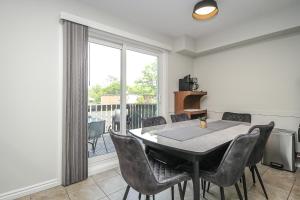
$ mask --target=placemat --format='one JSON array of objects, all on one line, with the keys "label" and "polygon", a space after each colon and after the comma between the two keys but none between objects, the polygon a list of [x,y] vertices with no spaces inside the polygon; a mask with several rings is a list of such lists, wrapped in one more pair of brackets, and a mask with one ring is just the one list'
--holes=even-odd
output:
[{"label": "placemat", "polygon": [[184,127],[173,129],[168,130],[155,133],[157,135],[161,136],[175,140],[179,141],[183,141],[187,140],[204,135],[215,131],[209,129],[192,126],[190,127]]},{"label": "placemat", "polygon": [[209,122],[207,128],[201,128],[198,126],[193,126],[173,128],[166,130],[158,131],[154,134],[157,135],[162,136],[168,138],[179,141],[184,141],[198,137],[217,131],[229,128],[235,126],[242,124],[240,122],[224,121],[220,120],[220,121]]},{"label": "placemat", "polygon": [[229,128],[235,126],[242,124],[242,122],[230,121],[221,120],[217,121],[209,122],[207,126],[208,129],[216,131]]}]

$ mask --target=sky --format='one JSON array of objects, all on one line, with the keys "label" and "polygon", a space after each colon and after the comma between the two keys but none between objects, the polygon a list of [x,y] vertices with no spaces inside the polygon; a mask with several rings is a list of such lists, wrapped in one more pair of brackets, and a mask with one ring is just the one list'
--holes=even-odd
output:
[{"label": "sky", "polygon": [[[90,66],[90,86],[97,84],[103,87],[107,86],[109,84],[108,77],[111,76],[116,77],[119,81],[120,79],[121,53],[122,50],[93,43],[90,43],[90,58],[89,62]],[[142,71],[145,65],[147,65],[157,61],[158,60],[156,56],[149,55],[136,52],[127,49],[126,56],[127,75],[126,77],[127,85],[132,85],[138,78],[142,76]]]}]

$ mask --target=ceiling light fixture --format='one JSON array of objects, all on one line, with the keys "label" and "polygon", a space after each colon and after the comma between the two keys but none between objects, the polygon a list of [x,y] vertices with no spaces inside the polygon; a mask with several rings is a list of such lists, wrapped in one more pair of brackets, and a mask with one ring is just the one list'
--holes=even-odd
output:
[{"label": "ceiling light fixture", "polygon": [[193,12],[192,17],[197,20],[204,20],[209,19],[213,17],[218,14],[218,9],[217,2],[214,0],[203,0],[199,2],[194,6],[194,8]]}]

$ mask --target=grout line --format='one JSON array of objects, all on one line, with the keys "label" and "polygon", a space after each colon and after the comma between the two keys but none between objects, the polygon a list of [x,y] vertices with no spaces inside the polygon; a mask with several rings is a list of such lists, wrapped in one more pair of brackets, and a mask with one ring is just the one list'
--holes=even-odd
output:
[{"label": "grout line", "polygon": [[290,196],[295,184],[295,180],[294,183],[289,192],[289,196],[288,194],[287,200],[291,197]]},{"label": "grout line", "polygon": [[102,191],[106,198],[107,197],[109,200],[110,198],[109,199],[108,195],[100,186],[99,184],[98,186],[98,184],[95,180],[93,176],[92,175],[92,179],[96,186]]},{"label": "grout line", "polygon": [[71,199],[68,192],[66,188],[64,186],[64,188],[69,200],[71,200]]}]

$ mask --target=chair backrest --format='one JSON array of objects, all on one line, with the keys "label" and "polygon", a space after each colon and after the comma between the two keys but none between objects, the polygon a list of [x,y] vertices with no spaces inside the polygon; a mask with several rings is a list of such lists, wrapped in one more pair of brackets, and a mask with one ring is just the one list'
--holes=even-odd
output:
[{"label": "chair backrest", "polygon": [[174,115],[170,115],[172,123],[173,122],[174,124],[174,122],[178,122],[190,120],[189,116],[185,113],[181,113],[181,114]]},{"label": "chair backrest", "polygon": [[121,173],[124,179],[127,183],[129,185],[136,190],[144,194],[151,194],[156,189],[158,182],[154,175],[151,167],[144,151],[141,145],[137,139],[131,136],[127,136],[119,135],[114,132],[110,129],[110,134],[116,150],[118,156]]},{"label": "chair backrest", "polygon": [[142,119],[142,127],[147,127],[161,125],[166,124],[166,122],[165,118],[161,116],[157,116],[157,117],[146,118]]},{"label": "chair backrest", "polygon": [[116,109],[115,108],[114,113],[112,117],[113,121],[116,122],[120,122],[121,118],[120,120],[121,116],[121,112],[120,109]]},{"label": "chair backrest", "polygon": [[88,138],[89,140],[92,139],[96,137],[100,137],[101,134],[105,133],[105,120],[100,120],[102,121],[95,121],[88,123]]},{"label": "chair backrest", "polygon": [[251,134],[246,134],[237,136],[231,143],[225,153],[219,166],[216,171],[215,177],[216,183],[220,186],[227,187],[232,185],[236,183],[240,179],[243,174],[250,155],[258,139],[259,135],[259,129],[255,129]]},{"label": "chair backrest", "polygon": [[250,156],[248,163],[249,166],[252,166],[256,164],[261,161],[266,144],[271,133],[275,125],[273,121],[266,125],[256,125],[252,127],[249,129],[249,133],[251,133],[254,129],[258,128],[260,131],[260,135],[256,144]]},{"label": "chair backrest", "polygon": [[237,121],[242,122],[246,122],[251,123],[251,114],[245,113],[236,113],[228,112],[224,112],[222,118],[222,120]]}]

